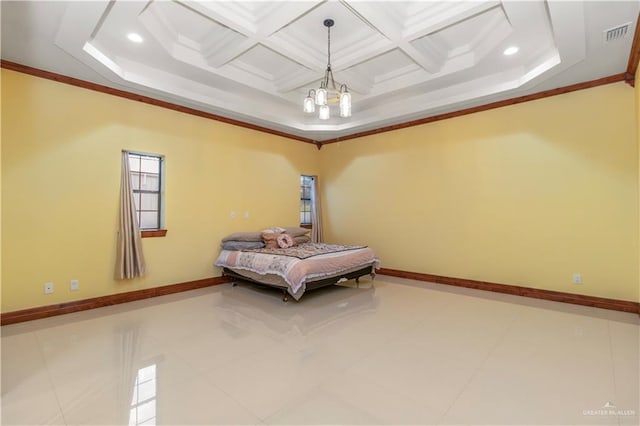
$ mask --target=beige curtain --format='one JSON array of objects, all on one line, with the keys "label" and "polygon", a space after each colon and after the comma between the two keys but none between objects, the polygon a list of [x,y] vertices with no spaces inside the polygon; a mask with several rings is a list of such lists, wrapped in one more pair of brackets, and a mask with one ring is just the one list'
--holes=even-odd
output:
[{"label": "beige curtain", "polygon": [[312,229],[311,236],[312,242],[323,242],[323,232],[321,216],[321,206],[320,195],[317,176],[313,176],[311,190],[311,217]]},{"label": "beige curtain", "polygon": [[119,223],[117,247],[117,256],[115,272],[115,278],[119,280],[128,279],[144,275],[146,269],[142,246],[141,234],[137,220],[132,188],[130,172],[128,152],[123,150],[122,156]]}]

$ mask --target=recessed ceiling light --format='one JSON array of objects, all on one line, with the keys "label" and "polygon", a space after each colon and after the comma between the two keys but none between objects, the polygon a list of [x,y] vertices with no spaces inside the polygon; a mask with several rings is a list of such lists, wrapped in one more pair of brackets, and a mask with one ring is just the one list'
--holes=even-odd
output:
[{"label": "recessed ceiling light", "polygon": [[514,54],[518,52],[519,50],[519,48],[515,46],[510,46],[504,50],[503,54],[509,56]]},{"label": "recessed ceiling light", "polygon": [[144,40],[139,34],[135,33],[129,33],[127,36],[127,38],[131,41],[136,43],[140,43]]}]

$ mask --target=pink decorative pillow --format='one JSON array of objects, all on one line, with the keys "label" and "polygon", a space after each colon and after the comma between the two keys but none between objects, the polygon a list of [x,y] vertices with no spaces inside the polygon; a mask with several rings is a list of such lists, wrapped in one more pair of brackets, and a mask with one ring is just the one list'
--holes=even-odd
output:
[{"label": "pink decorative pillow", "polygon": [[276,239],[277,243],[280,248],[285,248],[292,247],[294,244],[292,237],[289,234],[285,233],[281,233],[283,234],[278,234]]}]

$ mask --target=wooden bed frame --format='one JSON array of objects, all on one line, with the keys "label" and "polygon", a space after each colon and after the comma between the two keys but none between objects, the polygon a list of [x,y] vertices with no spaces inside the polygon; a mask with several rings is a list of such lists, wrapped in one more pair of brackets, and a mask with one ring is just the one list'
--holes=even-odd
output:
[{"label": "wooden bed frame", "polygon": [[[375,270],[373,264],[357,270],[335,276],[313,281],[306,282],[306,288],[305,292],[308,291],[332,285],[348,280],[355,279],[356,283],[358,283],[361,276],[370,275],[372,279],[375,279]],[[243,281],[282,290],[283,292],[283,301],[287,303],[289,295],[287,288],[261,282],[239,274],[230,269],[225,267],[223,270],[223,276],[228,276],[240,281]],[[237,282],[233,282],[233,286],[237,286]]]}]

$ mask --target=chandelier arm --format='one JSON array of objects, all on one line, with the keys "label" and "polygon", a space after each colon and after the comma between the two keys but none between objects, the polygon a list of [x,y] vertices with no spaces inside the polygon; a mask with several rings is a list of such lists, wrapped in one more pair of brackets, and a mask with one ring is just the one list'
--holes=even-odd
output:
[{"label": "chandelier arm", "polygon": [[338,90],[337,89],[334,78],[333,74],[331,69],[328,71],[330,72],[331,82],[332,87],[334,90]]}]

